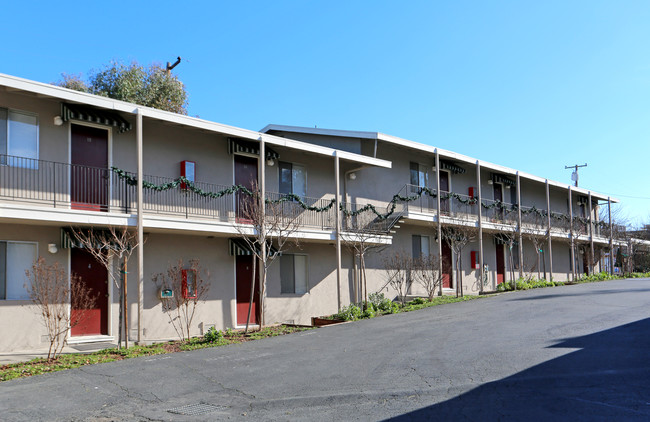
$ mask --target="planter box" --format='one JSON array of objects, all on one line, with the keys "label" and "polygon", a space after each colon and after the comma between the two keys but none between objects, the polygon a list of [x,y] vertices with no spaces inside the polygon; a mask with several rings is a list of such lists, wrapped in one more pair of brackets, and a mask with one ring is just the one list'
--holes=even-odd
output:
[{"label": "planter box", "polygon": [[345,320],[335,319],[328,319],[320,317],[313,317],[311,318],[312,324],[312,326],[317,327],[335,324],[341,323],[345,322]]}]

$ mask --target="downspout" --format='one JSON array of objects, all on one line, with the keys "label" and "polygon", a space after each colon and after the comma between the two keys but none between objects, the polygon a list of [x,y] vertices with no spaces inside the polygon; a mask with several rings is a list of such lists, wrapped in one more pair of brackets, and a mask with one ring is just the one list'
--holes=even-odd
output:
[{"label": "downspout", "polygon": [[550,197],[550,190],[548,180],[547,178],[545,182],[546,186],[546,192],[547,214],[547,219],[548,241],[548,251],[550,271],[550,279],[552,282],[553,276],[553,257],[552,253],[551,224],[551,220]]},{"label": "downspout", "polygon": [[479,160],[476,161],[477,189],[478,201],[477,205],[478,219],[478,231],[479,253],[479,266],[480,286],[479,291],[483,293],[484,287],[484,279],[483,254],[483,239],[482,216],[482,210],[481,185],[480,170],[481,168]]},{"label": "downspout", "polygon": [[137,318],[137,328],[138,326],[137,340],[138,344],[143,344],[143,313],[144,303],[143,298],[144,268],[144,253],[143,216],[143,121],[142,112],[140,108],[137,109],[136,124],[137,164],[137,238],[138,244],[137,249],[138,271],[138,295]]}]

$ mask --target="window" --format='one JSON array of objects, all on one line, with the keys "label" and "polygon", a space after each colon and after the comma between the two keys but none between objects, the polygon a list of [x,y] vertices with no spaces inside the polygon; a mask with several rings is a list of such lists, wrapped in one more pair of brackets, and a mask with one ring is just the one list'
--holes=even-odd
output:
[{"label": "window", "polygon": [[29,300],[29,295],[25,285],[27,282],[25,271],[31,269],[36,257],[36,243],[18,242],[0,242],[0,299],[19,300]]},{"label": "window", "polygon": [[308,266],[307,255],[301,255],[283,254],[280,258],[281,294],[303,294],[307,293],[309,289],[308,274]]},{"label": "window", "polygon": [[11,162],[7,163],[6,158],[2,160],[1,164],[9,164],[18,167],[36,168],[37,164],[33,160],[38,159],[38,148],[39,144],[38,135],[39,130],[38,125],[38,117],[33,114],[0,108],[0,154],[18,157],[22,159],[11,159]]},{"label": "window", "polygon": [[295,194],[302,198],[306,196],[306,172],[304,166],[285,162],[279,162],[279,189],[281,194]]},{"label": "window", "polygon": [[428,184],[427,169],[424,165],[412,162],[410,164],[410,184],[419,187],[426,187]]},{"label": "window", "polygon": [[429,242],[429,236],[413,235],[412,238],[412,246],[413,258],[418,258],[430,255]]}]

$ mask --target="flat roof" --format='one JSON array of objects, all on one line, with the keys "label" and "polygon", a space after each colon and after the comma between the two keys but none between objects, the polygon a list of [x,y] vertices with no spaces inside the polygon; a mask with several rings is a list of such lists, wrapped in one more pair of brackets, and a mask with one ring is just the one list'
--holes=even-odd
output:
[{"label": "flat roof", "polygon": [[271,131],[292,132],[326,136],[368,139],[381,141],[420,151],[433,154],[437,151],[441,157],[459,161],[475,165],[478,163],[482,167],[497,172],[513,175],[519,173],[519,177],[544,184],[548,180],[549,185],[566,190],[570,188],[573,191],[582,194],[587,195],[591,192],[592,198],[606,200],[610,199],[614,203],[619,203],[618,199],[586,189],[544,178],[503,166],[425,144],[377,132],[340,130],[283,125],[269,124],[260,131],[266,133]]},{"label": "flat roof", "polygon": [[0,73],[0,86],[5,86],[8,92],[26,92],[34,94],[40,97],[47,97],[68,102],[88,105],[114,111],[136,115],[139,109],[144,117],[191,127],[230,136],[259,141],[263,139],[267,144],[289,148],[324,156],[337,156],[341,159],[363,164],[386,168],[391,168],[392,163],[388,161],[299,141],[271,135],[188,116],[161,110],[87,93],[77,91],[49,84],[38,82]]}]

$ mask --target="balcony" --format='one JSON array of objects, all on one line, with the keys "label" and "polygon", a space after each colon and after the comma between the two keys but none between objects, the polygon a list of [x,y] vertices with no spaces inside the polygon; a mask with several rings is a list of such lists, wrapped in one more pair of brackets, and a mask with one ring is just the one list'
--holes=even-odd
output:
[{"label": "balcony", "polygon": [[[136,173],[112,171],[114,170],[19,157],[0,155],[0,202],[31,205],[36,207],[129,214],[137,212],[137,201]],[[237,202],[242,193],[226,194],[217,197],[211,193],[221,192],[233,186],[212,183],[194,182],[192,190],[176,179],[165,177],[144,175],[145,187],[143,191],[143,208],[145,215],[156,215],[184,219],[199,219],[231,223],[242,222],[237,216]],[[305,209],[297,201],[283,201],[276,207],[286,218],[297,219],[299,227],[332,231],[335,227],[335,208],[332,204],[325,212],[313,210],[327,208],[332,199],[302,197],[303,204],[312,209]],[[267,200],[276,201],[284,196],[278,193],[267,192]],[[167,185],[164,190],[159,187]]]},{"label": "balcony", "polygon": [[[457,223],[478,222],[478,210],[479,206],[477,198],[451,192],[441,192],[440,209],[442,223],[452,224]],[[414,217],[420,215],[433,218],[437,215],[436,190],[423,188],[415,185],[406,184],[398,193],[399,198],[397,203],[402,204],[406,216]],[[482,221],[496,230],[508,228],[516,228],[518,221],[518,206],[509,203],[487,199],[482,199],[480,209]],[[548,227],[547,210],[534,207],[521,206],[522,226],[523,230],[540,231],[546,231]],[[551,211],[551,228],[554,232],[565,234],[571,231],[570,217],[566,214]],[[573,227],[574,239],[581,240],[589,238],[589,224],[584,217],[573,217]],[[594,223],[594,237],[606,237],[609,231],[604,223]]]}]

